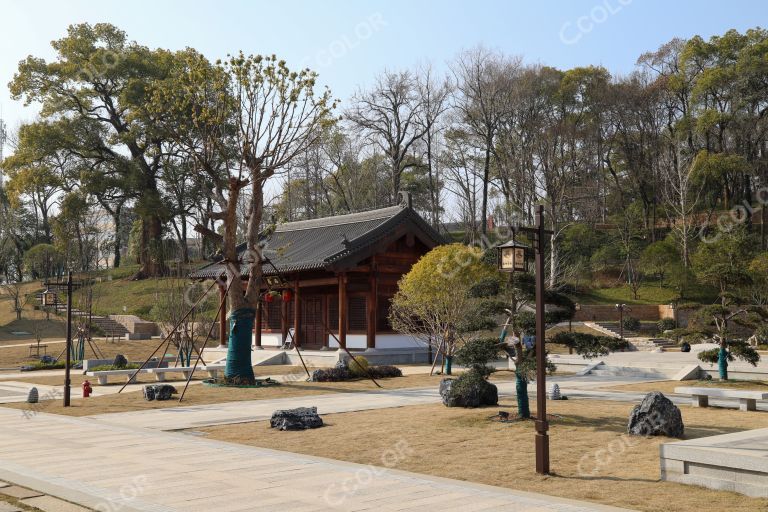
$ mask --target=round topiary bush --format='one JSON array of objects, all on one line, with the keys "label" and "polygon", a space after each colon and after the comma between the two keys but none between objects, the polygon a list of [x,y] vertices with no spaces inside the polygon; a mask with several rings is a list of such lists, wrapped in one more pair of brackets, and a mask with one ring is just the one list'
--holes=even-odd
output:
[{"label": "round topiary bush", "polygon": [[370,365],[368,361],[365,357],[361,356],[356,356],[351,359],[348,364],[349,372],[355,377],[368,377],[368,369]]}]

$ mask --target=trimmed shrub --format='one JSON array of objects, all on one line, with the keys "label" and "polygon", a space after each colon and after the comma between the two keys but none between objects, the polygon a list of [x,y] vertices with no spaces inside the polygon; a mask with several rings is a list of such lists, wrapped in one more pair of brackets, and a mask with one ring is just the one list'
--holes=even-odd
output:
[{"label": "trimmed shrub", "polygon": [[352,377],[348,369],[343,367],[335,367],[333,368],[317,369],[312,372],[311,380],[314,382],[336,382],[350,380]]},{"label": "trimmed shrub", "polygon": [[366,358],[362,356],[354,356],[348,363],[349,372],[351,373],[353,377],[367,377],[370,364]]},{"label": "trimmed shrub", "polygon": [[[365,374],[361,375],[357,375],[352,372],[347,367],[340,367],[317,369],[312,372],[311,379],[314,382],[338,382],[368,377],[381,378],[402,377],[402,372],[398,367],[387,365],[380,365],[378,366],[368,366]],[[351,362],[350,368],[355,365]],[[366,362],[362,364],[367,364],[367,360]]]},{"label": "trimmed shrub", "polygon": [[473,340],[467,343],[457,351],[455,358],[457,363],[468,367],[476,371],[485,376],[489,375],[496,370],[492,367],[488,366],[490,362],[494,361],[499,357],[503,349],[503,344],[497,338],[491,337]]},{"label": "trimmed shrub", "polygon": [[368,368],[369,374],[371,376],[374,378],[383,378],[402,377],[403,375],[401,369],[395,366],[387,365],[380,365],[376,366],[372,366]]},{"label": "trimmed shrub", "polygon": [[488,382],[486,378],[481,372],[475,369],[471,369],[461,374],[457,379],[445,379],[441,385],[441,396],[445,405],[449,407],[459,407],[472,408],[487,405],[498,405],[498,391],[496,386]]},{"label": "trimmed shrub", "polygon": [[677,325],[675,320],[671,318],[660,319],[657,323],[657,328],[660,333],[667,331],[676,329]]},{"label": "trimmed shrub", "polygon": [[634,331],[638,331],[641,326],[640,320],[630,316],[628,316],[623,319],[622,325],[625,330]]},{"label": "trimmed shrub", "polygon": [[117,366],[109,364],[98,365],[93,367],[89,367],[88,370],[90,372],[100,371],[123,370],[132,370],[139,369],[141,365],[137,363],[129,363],[122,366]]},{"label": "trimmed shrub", "polygon": [[618,338],[610,337],[600,337],[601,342],[610,352],[614,352],[628,349],[630,347],[630,343],[627,340]]}]

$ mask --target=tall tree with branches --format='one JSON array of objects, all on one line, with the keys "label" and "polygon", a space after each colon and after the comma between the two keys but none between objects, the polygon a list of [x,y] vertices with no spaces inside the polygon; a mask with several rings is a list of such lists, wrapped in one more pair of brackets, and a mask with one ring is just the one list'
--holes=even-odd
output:
[{"label": "tall tree with branches", "polygon": [[[229,289],[230,336],[225,378],[233,384],[253,384],[255,379],[251,363],[251,336],[256,310],[261,297],[263,255],[260,243],[263,224],[265,186],[268,180],[284,169],[313,142],[327,125],[333,122],[332,110],[335,106],[329,90],[316,93],[316,73],[307,69],[295,72],[275,56],[245,55],[241,53],[213,66],[202,55],[188,50],[168,82],[157,88],[153,106],[179,129],[174,132],[177,143],[186,150],[196,166],[202,182],[209,186],[215,209],[206,213],[208,217],[222,223],[221,234],[200,223],[195,229],[216,242],[220,249]],[[238,204],[243,190],[248,192],[244,252],[238,253]],[[242,277],[244,266],[248,276],[246,283]]]},{"label": "tall tree with branches", "polygon": [[415,165],[415,160],[411,154],[415,145],[430,129],[432,125],[423,121],[424,98],[418,94],[417,81],[410,71],[398,72],[385,72],[377,78],[374,85],[370,91],[359,91],[353,98],[353,107],[345,114],[349,121],[369,138],[371,142],[385,154],[391,166],[391,191],[390,202],[395,201],[400,190],[402,174],[409,168]]}]

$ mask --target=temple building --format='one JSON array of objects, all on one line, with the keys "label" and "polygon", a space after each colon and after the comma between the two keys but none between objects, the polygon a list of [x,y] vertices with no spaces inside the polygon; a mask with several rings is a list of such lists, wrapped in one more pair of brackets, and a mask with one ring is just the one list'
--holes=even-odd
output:
[{"label": "temple building", "polygon": [[[388,320],[389,304],[397,289],[397,283],[419,258],[445,240],[412,207],[409,196],[405,195],[403,203],[390,207],[362,212],[281,224],[263,238],[265,263],[263,267],[265,288],[282,292],[268,300],[263,300],[257,312],[254,333],[254,348],[297,346],[304,350],[329,350],[345,344],[348,349],[414,349],[423,346],[413,338],[393,331]],[[214,261],[192,273],[191,277],[197,279],[211,279],[224,275],[224,265]],[[247,265],[242,265],[243,278],[248,276]],[[221,340],[225,341],[225,331],[221,329]]]}]

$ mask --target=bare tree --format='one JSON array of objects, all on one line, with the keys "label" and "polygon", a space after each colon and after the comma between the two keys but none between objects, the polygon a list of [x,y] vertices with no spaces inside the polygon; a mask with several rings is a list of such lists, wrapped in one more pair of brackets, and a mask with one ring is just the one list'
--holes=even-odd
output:
[{"label": "bare tree", "polygon": [[701,199],[705,182],[697,182],[694,178],[692,159],[684,154],[683,149],[679,142],[676,146],[669,144],[669,150],[664,152],[662,159],[661,174],[663,181],[662,196],[665,202],[672,230],[679,248],[683,265],[688,267],[690,259],[690,244],[698,225],[694,217]]},{"label": "bare tree", "polygon": [[520,68],[521,58],[511,58],[478,46],[459,55],[452,67],[457,89],[455,105],[461,123],[465,126],[465,130],[472,135],[484,155],[482,182],[481,230],[484,235],[487,231],[488,195],[491,176],[493,149],[502,120],[510,108],[511,81]]},{"label": "bare tree", "polygon": [[440,174],[440,162],[437,157],[438,151],[436,151],[443,130],[445,125],[440,122],[450,107],[449,102],[451,91],[450,82],[446,79],[440,80],[435,78],[431,66],[427,66],[420,70],[416,80],[417,93],[422,107],[417,118],[417,122],[424,132],[423,138],[424,156],[428,172],[428,181],[430,200],[430,220],[433,227],[437,227],[439,223],[441,207],[440,194],[441,185]]},{"label": "bare tree", "polygon": [[21,283],[14,282],[1,285],[0,286],[4,295],[10,299],[12,311],[16,314],[16,319],[21,321],[24,307],[26,304],[27,298],[22,292]]},{"label": "bare tree", "polygon": [[400,189],[401,177],[404,171],[416,163],[410,154],[414,145],[429,131],[429,126],[419,122],[425,105],[418,93],[417,81],[409,71],[396,73],[386,71],[378,77],[370,91],[358,91],[353,98],[353,107],[345,114],[349,120],[368,137],[371,142],[385,154],[391,165],[391,191],[390,202],[395,200]]}]

